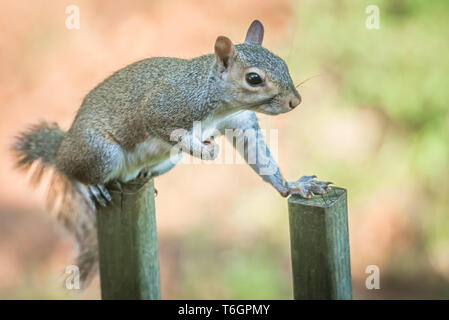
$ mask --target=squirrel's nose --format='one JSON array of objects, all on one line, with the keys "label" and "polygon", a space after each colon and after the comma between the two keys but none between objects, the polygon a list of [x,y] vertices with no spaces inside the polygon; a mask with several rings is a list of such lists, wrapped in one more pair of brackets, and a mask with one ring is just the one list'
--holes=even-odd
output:
[{"label": "squirrel's nose", "polygon": [[301,100],[300,96],[296,96],[291,99],[290,99],[289,103],[289,107],[292,109],[293,109],[300,104]]}]

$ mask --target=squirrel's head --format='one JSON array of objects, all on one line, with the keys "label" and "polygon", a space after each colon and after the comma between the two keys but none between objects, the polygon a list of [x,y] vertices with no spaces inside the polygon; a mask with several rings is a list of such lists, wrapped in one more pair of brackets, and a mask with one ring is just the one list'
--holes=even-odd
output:
[{"label": "squirrel's head", "polygon": [[215,46],[216,64],[218,73],[227,96],[230,100],[229,103],[235,107],[273,115],[284,113],[290,111],[300,104],[301,98],[292,82],[286,63],[280,58],[261,46],[264,32],[263,25],[256,19],[249,27],[246,37],[245,42],[234,46],[232,42],[229,38],[223,36],[219,36],[216,41]]}]

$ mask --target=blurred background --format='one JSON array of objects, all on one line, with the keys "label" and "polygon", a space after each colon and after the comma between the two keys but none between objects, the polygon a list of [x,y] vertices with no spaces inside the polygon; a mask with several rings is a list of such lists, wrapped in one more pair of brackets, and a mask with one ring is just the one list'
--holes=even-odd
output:
[{"label": "blurred background", "polygon": [[[172,56],[188,58],[212,52],[217,35],[226,35],[236,43],[242,42],[249,24],[256,18],[265,24],[264,46],[286,60],[295,84],[318,74],[299,88],[304,102],[293,112],[274,117],[260,116],[262,128],[279,130],[279,165],[285,177],[292,180],[306,174],[314,174],[348,189],[351,254],[354,294],[355,299],[449,298],[449,119],[447,104],[449,100],[449,41],[449,1],[385,1],[289,1],[285,0],[173,1],[85,1],[71,0],[1,1],[0,6],[0,283],[0,299],[25,298],[98,299],[100,295],[98,278],[84,291],[64,289],[65,268],[73,262],[73,240],[45,211],[45,186],[36,189],[29,186],[25,175],[14,170],[13,160],[8,149],[15,134],[40,120],[56,120],[65,130],[69,127],[85,94],[114,71],[134,61],[153,56]],[[181,165],[155,181],[159,194],[156,199],[162,290],[163,298],[218,299],[291,299],[292,295],[287,202],[245,165]],[[366,7],[372,3],[380,7],[380,30],[365,28]],[[365,268],[376,264],[380,269],[380,290],[367,290]],[[71,4],[80,8],[80,30],[66,29],[66,8]]]}]

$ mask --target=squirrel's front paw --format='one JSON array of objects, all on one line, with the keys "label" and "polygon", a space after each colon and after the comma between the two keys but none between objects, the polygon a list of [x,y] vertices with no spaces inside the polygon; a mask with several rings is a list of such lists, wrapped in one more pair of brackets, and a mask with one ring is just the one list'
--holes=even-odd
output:
[{"label": "squirrel's front paw", "polygon": [[333,182],[325,182],[317,180],[315,175],[311,176],[304,176],[300,178],[297,182],[287,182],[286,184],[290,194],[297,194],[304,198],[311,198],[315,194],[325,194],[329,188],[329,186]]},{"label": "squirrel's front paw", "polygon": [[112,198],[109,192],[104,185],[89,185],[88,187],[89,193],[92,198],[97,205],[100,205],[104,207],[107,206],[108,203],[112,201]]},{"label": "squirrel's front paw", "polygon": [[204,141],[203,143],[201,157],[204,160],[214,160],[217,158],[219,151],[219,147],[212,137],[209,139]]}]

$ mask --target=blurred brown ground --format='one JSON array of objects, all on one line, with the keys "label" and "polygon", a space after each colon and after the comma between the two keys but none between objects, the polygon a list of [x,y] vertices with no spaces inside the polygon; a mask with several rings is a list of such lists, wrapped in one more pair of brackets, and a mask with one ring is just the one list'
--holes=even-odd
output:
[{"label": "blurred brown ground", "polygon": [[[57,121],[64,129],[68,128],[85,94],[112,72],[134,61],[151,56],[172,56],[188,58],[211,52],[217,35],[224,34],[237,43],[242,41],[249,23],[256,18],[263,22],[266,30],[264,45],[290,59],[296,54],[290,50],[294,31],[292,27],[293,11],[292,2],[283,0],[257,1],[63,1],[20,1],[0,1],[0,145],[3,151],[0,155],[0,298],[99,298],[98,278],[87,291],[79,294],[68,293],[62,288],[65,267],[71,263],[72,238],[59,228],[45,212],[45,187],[35,189],[29,186],[24,174],[13,169],[13,160],[8,150],[13,136],[30,124],[44,119]],[[286,201],[244,165],[181,165],[155,181],[159,194],[156,200],[160,248],[163,297],[233,298],[228,288],[210,278],[202,278],[195,273],[198,264],[207,264],[207,259],[215,259],[214,255],[230,247],[242,255],[249,254],[252,245],[262,246],[261,242],[268,238],[283,247],[280,265],[288,285],[290,274]],[[334,121],[331,115],[322,115],[336,93],[330,79],[320,78],[311,86],[305,86],[301,92],[305,98],[303,106],[293,113],[273,118],[262,117],[263,127],[279,129],[280,167],[286,177],[296,180],[301,174],[321,173],[319,164],[313,164],[312,146],[303,145],[290,135],[302,125],[306,133],[302,139],[305,143],[321,139],[332,157],[341,158],[351,154],[352,160],[362,159],[367,148],[377,144],[380,128],[378,116],[367,111],[344,115]],[[398,188],[372,195],[370,202],[367,195],[350,208],[351,255],[356,298],[399,297],[404,288],[381,293],[367,292],[364,288],[365,267],[370,264],[385,265],[390,257],[414,241],[414,227],[405,214],[410,204]],[[198,251],[209,238],[200,232],[211,228],[214,240],[223,246],[206,248],[205,260],[194,260],[183,252],[180,245],[186,237],[192,241],[198,231]],[[65,26],[65,7],[71,4],[79,5],[81,15],[81,30],[68,30]],[[190,295],[189,276],[205,283]],[[329,131],[320,130],[317,137],[313,137],[310,128],[319,123]],[[310,75],[296,72],[293,76],[297,83]],[[331,133],[333,129],[343,132],[338,138]],[[285,288],[287,296],[292,288]]]}]

